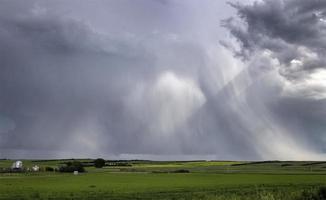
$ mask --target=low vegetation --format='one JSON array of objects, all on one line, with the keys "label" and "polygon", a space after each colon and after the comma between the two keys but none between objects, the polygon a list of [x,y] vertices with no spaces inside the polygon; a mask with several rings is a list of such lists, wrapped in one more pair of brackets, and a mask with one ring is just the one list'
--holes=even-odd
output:
[{"label": "low vegetation", "polygon": [[[133,161],[111,161],[105,160],[105,165],[100,168],[95,168],[95,160],[88,159],[76,160],[70,159],[66,160],[24,161],[24,167],[29,168],[34,165],[38,165],[42,171],[31,173],[27,172],[19,173],[10,172],[0,173],[0,199],[101,199],[150,199],[167,200],[171,199],[234,200],[326,200],[326,163],[318,162],[281,162],[277,161],[259,162],[199,161],[182,162],[178,161],[173,162]],[[10,166],[13,161],[1,160],[0,167]],[[80,171],[75,167],[83,167],[85,172],[74,176],[72,171]],[[56,170],[65,167],[64,173]],[[45,167],[52,167],[52,171]],[[114,165],[107,165],[114,162]]]}]

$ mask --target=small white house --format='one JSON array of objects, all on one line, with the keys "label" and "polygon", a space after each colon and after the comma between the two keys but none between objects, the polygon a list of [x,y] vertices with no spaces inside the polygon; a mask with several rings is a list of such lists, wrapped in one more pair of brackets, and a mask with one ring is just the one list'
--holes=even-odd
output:
[{"label": "small white house", "polygon": [[78,171],[74,171],[73,173],[74,175],[78,175]]},{"label": "small white house", "polygon": [[36,165],[32,167],[32,171],[36,172],[39,171],[40,167]]},{"label": "small white house", "polygon": [[23,167],[23,162],[21,161],[15,161],[12,165],[12,169],[22,169]]}]

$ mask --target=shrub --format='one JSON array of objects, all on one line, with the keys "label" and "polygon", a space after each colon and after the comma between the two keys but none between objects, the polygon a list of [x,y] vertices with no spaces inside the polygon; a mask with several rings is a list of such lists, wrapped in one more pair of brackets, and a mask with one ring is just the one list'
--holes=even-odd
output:
[{"label": "shrub", "polygon": [[72,172],[76,171],[81,172],[85,172],[85,170],[81,162],[77,161],[72,161],[74,162],[68,162],[67,161],[66,166],[62,166],[59,168],[59,172]]},{"label": "shrub", "polygon": [[318,191],[318,194],[317,195],[319,199],[317,200],[326,200],[326,187],[320,187]]},{"label": "shrub", "polygon": [[297,200],[326,200],[326,187],[321,187],[317,190],[317,192],[312,191],[314,190],[305,190],[302,194]]},{"label": "shrub", "polygon": [[54,168],[47,166],[45,167],[45,171],[54,171]]},{"label": "shrub", "polygon": [[171,172],[173,173],[190,173],[190,171],[186,169],[181,169],[177,170]]}]

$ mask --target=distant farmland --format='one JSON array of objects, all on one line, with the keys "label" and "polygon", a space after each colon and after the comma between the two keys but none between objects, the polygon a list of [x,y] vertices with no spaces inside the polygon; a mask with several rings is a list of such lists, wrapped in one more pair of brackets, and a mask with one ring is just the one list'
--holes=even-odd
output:
[{"label": "distant farmland", "polygon": [[[46,167],[56,168],[72,160],[45,160],[41,161],[23,160],[24,167],[29,168],[36,164],[41,167],[41,172],[24,172],[10,173],[6,172],[0,173],[0,199],[218,199],[222,200],[227,199],[235,200],[240,199],[250,200],[255,199],[273,199],[296,200],[305,199],[304,195],[308,194],[312,197],[317,195],[319,189],[326,184],[326,162],[282,162],[278,161],[258,162],[212,161],[167,162],[141,161],[107,161],[104,168],[94,168],[92,159],[79,160],[84,165],[87,172],[76,175],[69,173],[61,173],[57,171],[45,171]],[[0,160],[0,168],[11,167],[12,160]]]}]

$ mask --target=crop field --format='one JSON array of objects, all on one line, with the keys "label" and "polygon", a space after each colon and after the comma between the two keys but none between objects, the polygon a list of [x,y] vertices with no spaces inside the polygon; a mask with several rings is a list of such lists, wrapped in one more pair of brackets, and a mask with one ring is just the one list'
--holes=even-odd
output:
[{"label": "crop field", "polygon": [[[269,200],[282,199],[286,200],[323,199],[323,197],[318,198],[313,196],[317,194],[319,189],[326,185],[326,162],[281,162],[277,161],[261,162],[208,161],[170,162],[138,161],[106,161],[106,166],[102,168],[96,168],[92,166],[93,160],[84,159],[79,161],[85,165],[86,172],[75,175],[71,173],[61,173],[57,171],[21,172],[0,173],[0,199],[218,199],[222,200],[227,199],[235,200],[240,199],[252,200],[256,199]],[[72,160],[45,160],[41,161],[23,160],[25,169],[37,164],[41,169],[47,167],[57,167]],[[13,161],[9,160],[0,160],[0,168],[10,167]]]}]

